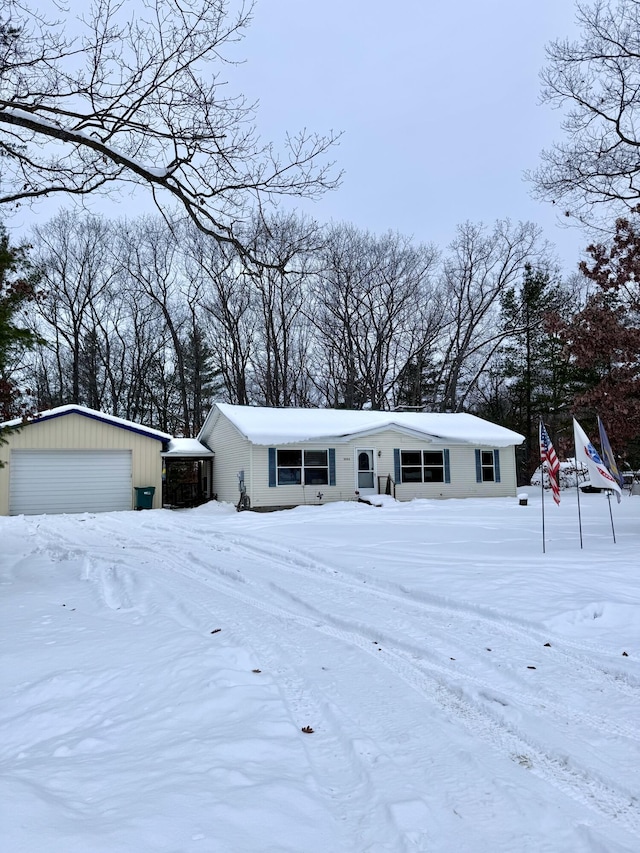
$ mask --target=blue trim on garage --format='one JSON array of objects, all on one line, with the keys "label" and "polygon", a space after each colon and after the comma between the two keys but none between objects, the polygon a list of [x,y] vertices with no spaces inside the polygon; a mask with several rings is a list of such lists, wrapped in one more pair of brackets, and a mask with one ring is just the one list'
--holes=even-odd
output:
[{"label": "blue trim on garage", "polygon": [[89,419],[104,423],[113,427],[123,429],[158,441],[164,444],[170,442],[170,437],[163,437],[146,429],[142,426],[132,425],[114,421],[104,417],[78,409],[70,409],[66,411],[34,418],[16,426],[17,429],[21,429],[27,426],[34,425],[39,423],[73,414],[80,415]]}]

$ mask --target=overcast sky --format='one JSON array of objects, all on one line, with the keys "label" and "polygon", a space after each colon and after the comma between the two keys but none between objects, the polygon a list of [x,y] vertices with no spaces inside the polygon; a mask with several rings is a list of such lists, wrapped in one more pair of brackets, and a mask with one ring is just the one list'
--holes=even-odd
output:
[{"label": "overcast sky", "polygon": [[560,113],[539,104],[539,71],[545,60],[544,47],[551,39],[576,34],[573,0],[448,0],[323,0],[319,4],[295,0],[259,0],[253,22],[241,47],[247,64],[233,73],[247,95],[260,99],[259,125],[267,138],[279,139],[284,129],[340,130],[345,133],[334,155],[345,172],[342,187],[307,209],[320,221],[348,221],[378,233],[391,229],[443,247],[453,238],[456,225],[467,220],[491,223],[498,218],[533,221],[543,226],[546,237],[557,245],[564,272],[573,272],[586,239],[579,231],[558,226],[554,207],[533,201],[522,171],[537,166],[539,151],[559,137]]},{"label": "overcast sky", "polygon": [[[522,172],[537,166],[540,150],[560,137],[560,113],[539,104],[539,72],[545,61],[545,45],[553,38],[576,34],[574,0],[394,0],[258,0],[252,24],[234,54],[247,60],[241,66],[221,69],[230,89],[260,103],[257,122],[264,140],[282,141],[287,130],[340,131],[344,134],[334,152],[337,168],[344,170],[342,187],[303,208],[321,222],[344,221],[376,233],[393,230],[444,249],[455,236],[455,227],[467,220],[492,224],[496,219],[531,220],[543,227],[546,238],[556,245],[563,273],[573,272],[588,238],[578,230],[559,226],[554,206],[533,201]],[[71,203],[56,199],[56,208],[25,209],[10,223],[19,230]],[[88,208],[119,217],[124,207],[90,198]],[[138,190],[140,212],[149,208],[148,194]],[[136,215],[136,204],[127,199],[126,214]]]}]

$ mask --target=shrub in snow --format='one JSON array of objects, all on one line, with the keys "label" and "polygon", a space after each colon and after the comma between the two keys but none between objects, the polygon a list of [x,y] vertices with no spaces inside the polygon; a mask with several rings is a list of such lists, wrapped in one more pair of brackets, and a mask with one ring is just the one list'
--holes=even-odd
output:
[{"label": "shrub in snow", "polygon": [[[559,480],[559,487],[561,490],[565,489],[576,488],[576,477],[580,486],[589,485],[588,471],[585,464],[579,463],[577,467],[574,459],[570,459],[560,463]],[[539,466],[532,476],[530,482],[532,486],[540,487],[541,481],[541,472],[542,466]],[[546,465],[544,467],[544,489],[550,489],[548,471]]]}]

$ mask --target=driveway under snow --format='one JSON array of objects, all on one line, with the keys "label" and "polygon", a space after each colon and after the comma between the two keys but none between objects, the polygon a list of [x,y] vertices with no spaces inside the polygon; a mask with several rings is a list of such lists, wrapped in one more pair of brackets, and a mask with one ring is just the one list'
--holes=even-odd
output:
[{"label": "driveway under snow", "polygon": [[539,496],[522,508],[516,499],[392,502],[376,508],[348,502],[268,514],[241,513],[213,503],[195,510],[0,519],[0,849],[5,853],[344,853],[424,851],[439,853],[620,853],[640,850],[640,497],[612,505],[617,544],[613,543],[607,500],[599,494],[581,497],[584,548],[580,549],[575,494],[564,495],[560,507],[546,503],[546,555],[542,551]]}]

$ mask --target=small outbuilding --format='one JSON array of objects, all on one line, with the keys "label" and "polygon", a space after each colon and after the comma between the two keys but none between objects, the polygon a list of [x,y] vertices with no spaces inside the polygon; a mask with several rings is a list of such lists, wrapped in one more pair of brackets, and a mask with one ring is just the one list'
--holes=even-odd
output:
[{"label": "small outbuilding", "polygon": [[66,405],[43,412],[25,423],[11,422],[2,426],[17,427],[2,434],[7,443],[0,445],[0,460],[5,464],[0,470],[0,515],[91,512],[137,509],[137,496],[142,495],[144,508],[162,507],[162,453],[169,445],[171,435],[79,405]]},{"label": "small outbuilding", "polygon": [[455,414],[268,408],[214,404],[197,439],[215,453],[212,489],[219,500],[236,503],[241,508],[270,509],[355,499],[387,493],[402,501],[417,498],[455,498],[515,496],[517,490],[515,447],[523,442],[524,436],[469,414]]}]

